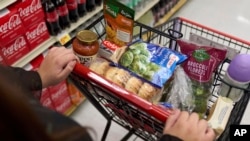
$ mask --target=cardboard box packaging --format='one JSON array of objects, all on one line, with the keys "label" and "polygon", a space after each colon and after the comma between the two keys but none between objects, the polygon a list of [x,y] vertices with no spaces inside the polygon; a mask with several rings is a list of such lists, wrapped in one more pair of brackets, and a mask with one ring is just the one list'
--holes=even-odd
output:
[{"label": "cardboard box packaging", "polygon": [[50,34],[49,33],[45,22],[43,21],[45,20],[40,20],[39,22],[35,23],[32,25],[26,28],[25,36],[29,44],[31,50],[35,48],[45,41],[50,38]]},{"label": "cardboard box packaging", "polygon": [[11,65],[19,59],[25,55],[30,51],[29,46],[24,36],[19,36],[19,37],[15,39],[15,40],[11,42],[6,45],[1,46],[0,49],[2,50],[0,50],[2,54],[4,57],[5,61],[7,65]]},{"label": "cardboard box packaging", "polygon": [[21,35],[23,35],[24,31],[24,27],[18,13],[17,13],[16,9],[10,8],[6,8],[0,11],[0,44],[5,45],[12,41]]},{"label": "cardboard box packaging", "polygon": [[40,19],[44,19],[45,15],[43,10],[42,5],[40,0],[24,0],[26,1],[21,1],[16,3],[14,7],[16,8],[22,21],[24,26],[31,26],[29,25],[37,22],[42,20]]}]

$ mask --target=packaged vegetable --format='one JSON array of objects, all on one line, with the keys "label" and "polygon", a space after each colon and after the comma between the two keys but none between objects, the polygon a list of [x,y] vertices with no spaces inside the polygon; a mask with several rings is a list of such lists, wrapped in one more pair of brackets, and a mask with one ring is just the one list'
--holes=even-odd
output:
[{"label": "packaged vegetable", "polygon": [[145,42],[141,40],[139,40],[129,45],[127,49],[122,55],[119,61],[119,64],[124,67],[130,71],[143,78],[160,88],[162,88],[172,75],[177,65],[181,63],[186,60],[187,56],[185,55],[170,49],[166,47],[162,47],[158,45],[150,43]]},{"label": "packaged vegetable", "polygon": [[178,40],[177,42],[179,46],[182,53],[187,55],[188,57],[187,61],[185,61],[182,65],[184,70],[192,81],[192,88],[195,98],[195,107],[194,111],[200,114],[200,117],[204,117],[205,114],[207,109],[207,102],[208,98],[211,94],[210,90],[213,82],[213,73],[220,63],[225,59],[227,51],[222,49],[214,48],[209,46],[205,46],[199,45],[186,41],[182,40]]},{"label": "packaged vegetable", "polygon": [[118,46],[124,46],[132,41],[133,29],[134,25],[134,21],[135,11],[132,9],[126,6],[120,2],[116,0],[105,0],[104,3],[104,19],[106,23],[106,40],[108,40],[114,43]]}]

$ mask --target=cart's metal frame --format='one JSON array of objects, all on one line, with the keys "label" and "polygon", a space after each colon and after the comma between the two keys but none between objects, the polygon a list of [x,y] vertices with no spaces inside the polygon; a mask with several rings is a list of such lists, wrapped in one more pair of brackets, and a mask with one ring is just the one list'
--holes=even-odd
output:
[{"label": "cart's metal frame", "polygon": [[[162,136],[165,120],[167,119],[169,112],[134,95],[121,88],[91,71],[85,66],[77,64],[73,72],[69,77],[90,102],[94,105],[101,114],[108,120],[101,140],[104,141],[106,138],[112,122],[115,122],[129,131],[123,138],[122,141],[126,140],[133,134],[134,134],[143,139],[149,141],[155,141]],[[136,22],[135,25],[135,30],[140,34],[134,35],[134,40],[142,39],[152,43],[160,44],[173,49],[178,50],[176,39],[183,38],[188,38],[189,33],[193,32],[211,40],[221,43],[229,47],[237,49],[244,53],[249,53],[250,43],[237,38],[204,26],[200,24],[181,18],[176,18],[155,28],[152,28]],[[218,140],[224,141],[229,139],[229,126],[232,124],[239,124],[244,113],[247,104],[249,100],[249,94],[244,94],[241,100],[236,103],[232,112],[225,131]],[[214,78],[215,79],[212,90],[213,95],[210,101],[210,105],[215,102],[218,96],[217,94],[217,90],[221,83],[220,74],[224,72],[226,64],[231,61],[224,61],[215,73]],[[86,28],[96,32],[99,36],[99,40],[103,40],[105,37],[105,23],[103,17],[101,17]]]}]

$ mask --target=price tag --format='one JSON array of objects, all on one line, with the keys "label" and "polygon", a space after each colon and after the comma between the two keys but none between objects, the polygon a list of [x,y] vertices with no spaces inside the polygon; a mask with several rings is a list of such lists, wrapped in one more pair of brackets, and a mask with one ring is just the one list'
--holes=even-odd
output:
[{"label": "price tag", "polygon": [[64,45],[71,40],[71,38],[69,34],[65,32],[63,32],[57,35],[57,39],[61,45]]}]

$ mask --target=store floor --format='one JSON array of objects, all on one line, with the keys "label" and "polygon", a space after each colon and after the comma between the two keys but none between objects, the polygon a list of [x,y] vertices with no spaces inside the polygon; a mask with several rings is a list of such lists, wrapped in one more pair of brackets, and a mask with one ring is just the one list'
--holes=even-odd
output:
[{"label": "store floor", "polygon": [[[236,0],[188,0],[188,1],[174,16],[174,17],[178,16],[185,17],[192,20],[207,26],[217,29],[221,31],[235,36],[249,41],[250,37],[250,14],[249,9],[250,1],[248,0],[234,1]],[[105,125],[106,121],[98,111],[87,101],[80,105],[78,109],[70,116],[81,124],[85,126],[90,126],[96,131],[97,135],[97,141],[99,141],[104,130]],[[114,123],[112,123],[111,129],[108,134],[107,141],[117,141],[121,139],[121,138],[128,132]],[[250,124],[250,104],[248,104],[248,107],[242,120],[241,124]],[[129,139],[129,141],[140,141],[142,140],[134,137],[134,136]]]}]

